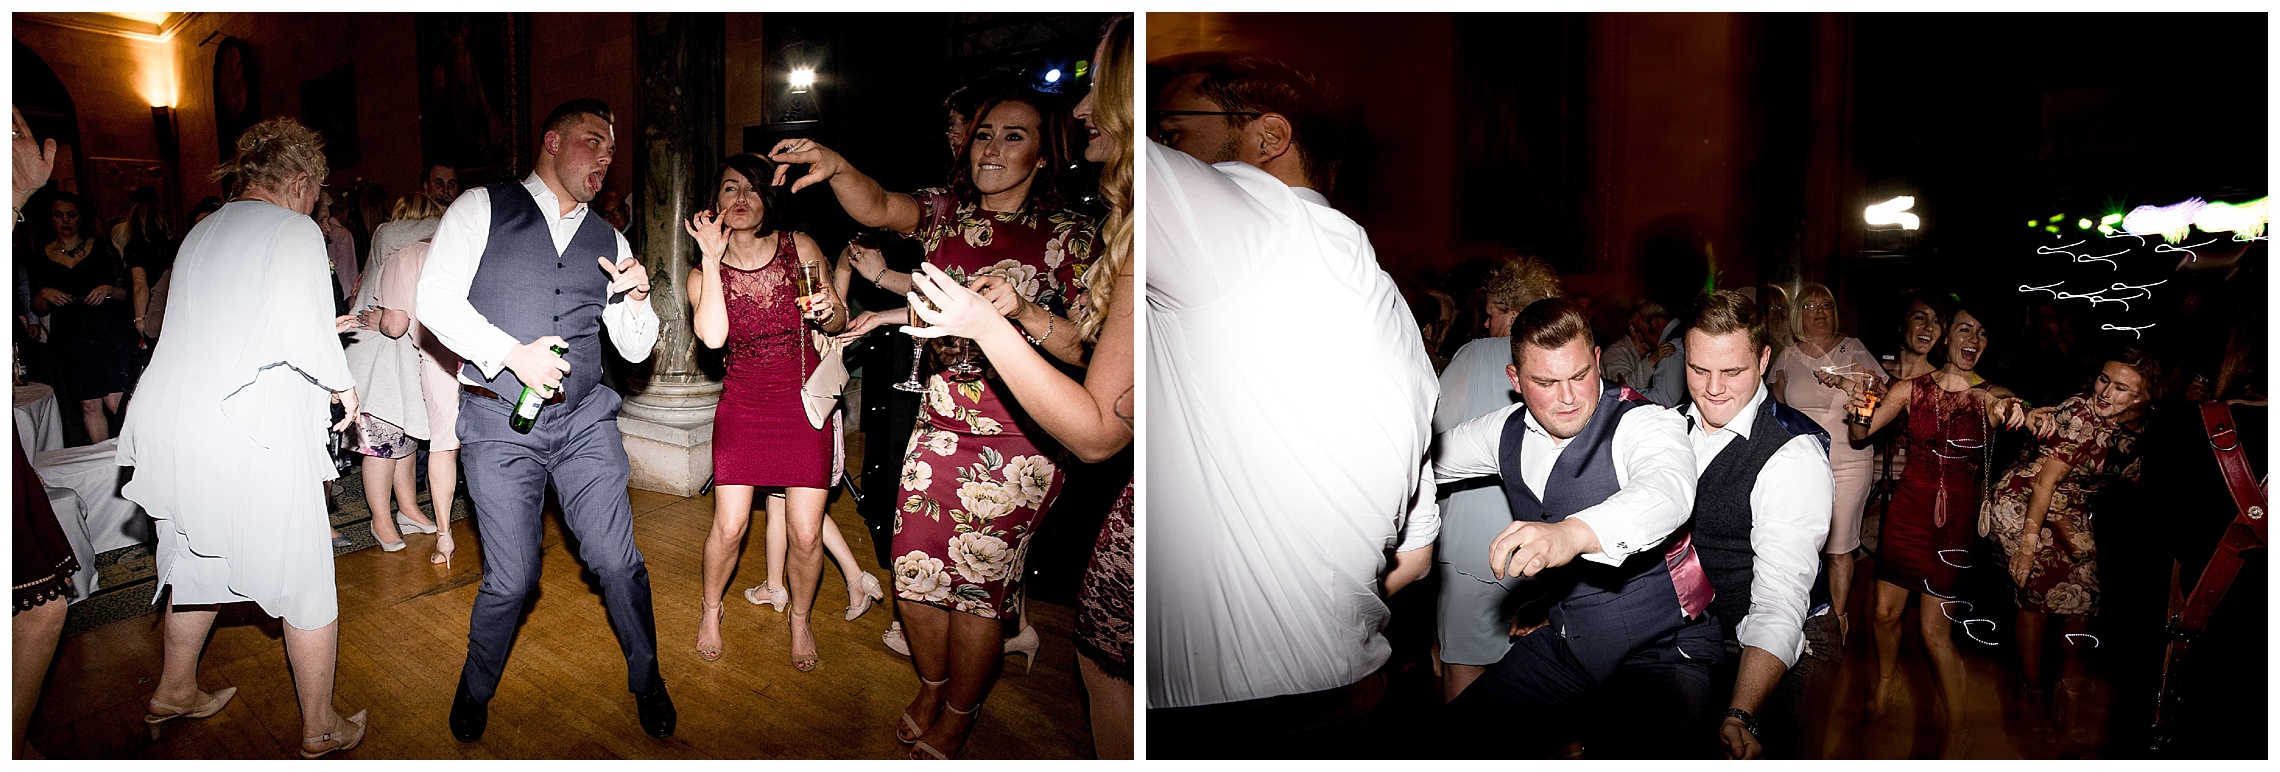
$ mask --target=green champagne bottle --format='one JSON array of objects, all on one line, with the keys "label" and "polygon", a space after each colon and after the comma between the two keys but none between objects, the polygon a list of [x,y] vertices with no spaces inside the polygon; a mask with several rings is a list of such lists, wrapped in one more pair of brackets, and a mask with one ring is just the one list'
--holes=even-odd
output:
[{"label": "green champagne bottle", "polygon": [[[526,386],[520,394],[514,411],[510,416],[510,427],[518,433],[528,434],[534,426],[539,413],[547,397],[534,387]],[[557,357],[568,353],[564,346],[553,346],[549,348]]]}]

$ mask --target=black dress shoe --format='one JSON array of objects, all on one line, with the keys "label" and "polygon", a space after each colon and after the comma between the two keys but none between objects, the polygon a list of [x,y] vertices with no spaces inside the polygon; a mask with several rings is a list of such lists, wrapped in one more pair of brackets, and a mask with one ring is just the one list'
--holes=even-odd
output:
[{"label": "black dress shoe", "polygon": [[480,740],[487,726],[488,712],[486,702],[476,700],[471,695],[463,678],[459,684],[449,718],[449,726],[454,737],[462,742],[476,742]]},{"label": "black dress shoe", "polygon": [[635,695],[640,722],[646,732],[654,738],[662,739],[670,737],[674,731],[677,719],[677,713],[664,685],[660,682],[656,688],[648,693]]}]

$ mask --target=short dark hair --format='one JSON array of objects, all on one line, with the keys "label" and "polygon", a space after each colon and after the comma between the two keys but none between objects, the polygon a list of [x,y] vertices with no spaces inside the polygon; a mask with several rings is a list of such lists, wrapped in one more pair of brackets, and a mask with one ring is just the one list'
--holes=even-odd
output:
[{"label": "short dark hair", "polygon": [[1561,348],[1579,338],[1592,341],[1592,329],[1579,304],[1568,298],[1548,298],[1531,304],[1520,312],[1514,321],[1511,350],[1515,366],[1522,361],[1523,347],[1530,346],[1548,350]]},{"label": "short dark hair", "polygon": [[454,163],[438,161],[429,163],[423,167],[420,181],[423,185],[433,176],[432,173],[436,168],[442,168],[451,169],[456,175],[457,167]]},{"label": "short dark hair", "polygon": [[1747,334],[1753,352],[1762,351],[1766,345],[1766,332],[1758,313],[1756,303],[1736,291],[1721,289],[1699,298],[1694,305],[1687,327],[1687,331],[1698,331],[1711,336],[1723,335],[1741,331]]},{"label": "short dark hair", "polygon": [[590,115],[597,117],[608,123],[614,124],[614,116],[606,102],[597,98],[577,98],[561,103],[548,114],[542,125],[542,134],[548,132],[561,132],[577,121],[581,116]]},{"label": "short dark hair", "polygon": [[716,200],[719,178],[732,169],[743,176],[757,191],[762,207],[762,218],[758,232],[760,236],[774,232],[779,227],[787,213],[781,211],[784,199],[780,188],[771,183],[777,164],[763,156],[752,153],[740,153],[724,159],[720,173],[716,174]]},{"label": "short dark hair", "polygon": [[[1191,74],[1201,74],[1196,91],[1227,111],[1273,113],[1281,115],[1292,124],[1292,138],[1311,187],[1326,194],[1332,190],[1342,161],[1345,127],[1332,106],[1335,96],[1315,78],[1273,58],[1254,54],[1227,52],[1197,52],[1162,59],[1162,65],[1168,68],[1164,82]],[[1255,119],[1249,116],[1222,116],[1231,127],[1240,128]]]}]

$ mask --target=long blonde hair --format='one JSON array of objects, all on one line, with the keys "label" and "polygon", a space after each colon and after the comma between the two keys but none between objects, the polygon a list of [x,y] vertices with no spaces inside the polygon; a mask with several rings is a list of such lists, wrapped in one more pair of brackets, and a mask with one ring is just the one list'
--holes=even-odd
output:
[{"label": "long blonde hair", "polygon": [[1088,269],[1083,279],[1088,293],[1090,312],[1078,328],[1082,340],[1096,341],[1107,318],[1116,280],[1128,269],[1133,251],[1134,229],[1132,211],[1134,157],[1132,147],[1133,75],[1132,36],[1129,15],[1114,19],[1103,36],[1103,61],[1094,63],[1093,120],[1110,143],[1109,156],[1099,177],[1099,188],[1110,209],[1102,231],[1106,253]]},{"label": "long blonde hair", "polygon": [[443,216],[445,209],[423,193],[414,192],[401,197],[391,206],[388,217],[389,221],[426,219]]}]

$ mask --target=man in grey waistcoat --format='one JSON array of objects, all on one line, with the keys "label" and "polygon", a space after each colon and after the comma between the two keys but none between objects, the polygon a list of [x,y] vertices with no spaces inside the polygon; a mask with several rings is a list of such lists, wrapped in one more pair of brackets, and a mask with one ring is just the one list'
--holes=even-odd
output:
[{"label": "man in grey waistcoat", "polygon": [[[601,382],[603,335],[628,361],[645,361],[659,336],[645,269],[625,239],[586,206],[602,186],[615,144],[612,113],[601,100],[577,98],[549,113],[534,173],[522,181],[472,188],[453,202],[438,227],[420,281],[417,317],[462,359],[459,431],[461,457],[482,538],[484,575],[471,615],[468,652],[449,719],[453,735],[464,742],[479,741],[524,609],[537,587],[541,563],[542,507],[551,486],[586,568],[598,576],[606,613],[626,658],[628,682],[644,730],[656,738],[671,736],[676,714],[658,669],[649,577],[643,557],[633,542],[628,488],[630,469],[616,420],[621,397]],[[527,433],[511,428],[510,417],[525,386],[535,389],[546,403]]]}]

